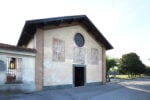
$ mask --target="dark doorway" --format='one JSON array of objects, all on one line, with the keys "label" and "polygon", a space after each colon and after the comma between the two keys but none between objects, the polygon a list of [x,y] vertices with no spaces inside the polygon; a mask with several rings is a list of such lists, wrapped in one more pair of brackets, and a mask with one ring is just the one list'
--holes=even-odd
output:
[{"label": "dark doorway", "polygon": [[75,87],[80,86],[84,86],[85,84],[85,67],[75,66],[74,69],[74,85]]}]

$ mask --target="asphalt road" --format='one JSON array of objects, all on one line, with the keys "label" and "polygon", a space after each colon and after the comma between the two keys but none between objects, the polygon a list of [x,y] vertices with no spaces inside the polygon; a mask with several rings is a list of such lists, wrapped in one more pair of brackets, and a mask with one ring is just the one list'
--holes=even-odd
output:
[{"label": "asphalt road", "polygon": [[148,77],[144,78],[131,80],[127,80],[123,82],[110,84],[93,86],[87,86],[75,88],[59,90],[52,90],[37,92],[30,94],[24,94],[6,95],[0,95],[0,100],[150,100],[150,77]]}]

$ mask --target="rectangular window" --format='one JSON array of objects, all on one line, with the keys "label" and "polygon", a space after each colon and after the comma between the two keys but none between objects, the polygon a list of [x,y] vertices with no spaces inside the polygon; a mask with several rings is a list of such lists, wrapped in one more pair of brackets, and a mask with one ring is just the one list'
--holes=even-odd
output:
[{"label": "rectangular window", "polygon": [[21,82],[22,77],[21,76],[21,65],[22,59],[20,58],[8,57],[7,60],[7,82],[5,83],[16,83]]}]

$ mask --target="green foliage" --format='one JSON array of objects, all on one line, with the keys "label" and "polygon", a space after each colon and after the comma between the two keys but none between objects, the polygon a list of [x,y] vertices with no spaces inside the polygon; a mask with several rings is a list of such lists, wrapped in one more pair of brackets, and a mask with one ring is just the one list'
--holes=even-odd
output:
[{"label": "green foliage", "polygon": [[109,79],[108,70],[109,72],[110,68],[112,68],[117,65],[116,60],[117,59],[112,58],[108,58],[108,57],[107,55],[106,62],[106,78]]},{"label": "green foliage", "polygon": [[[130,75],[116,75],[117,78],[124,79],[130,79],[131,77],[128,76]],[[133,76],[132,78],[137,78],[145,77],[145,75],[144,74],[140,74],[140,75]]]},{"label": "green foliage", "polygon": [[108,72],[110,68],[111,68],[117,65],[116,62],[117,61],[113,58],[109,59],[107,56],[106,61],[106,67],[107,67],[106,71]]},{"label": "green foliage", "polygon": [[146,67],[145,70],[145,74],[149,76],[150,76],[150,67]]},{"label": "green foliage", "polygon": [[144,73],[145,69],[145,66],[142,62],[139,57],[136,53],[127,53],[129,54],[124,54],[120,60],[120,71],[123,73],[125,73],[133,75],[134,73],[134,75],[139,74],[140,74]]}]

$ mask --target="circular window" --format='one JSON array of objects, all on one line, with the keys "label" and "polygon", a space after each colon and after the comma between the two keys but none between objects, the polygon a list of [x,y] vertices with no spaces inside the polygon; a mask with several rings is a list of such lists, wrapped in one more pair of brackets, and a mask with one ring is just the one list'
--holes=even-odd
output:
[{"label": "circular window", "polygon": [[82,34],[78,33],[76,34],[75,35],[74,39],[77,46],[82,47],[83,46],[85,41],[84,40],[84,36],[83,38]]}]

